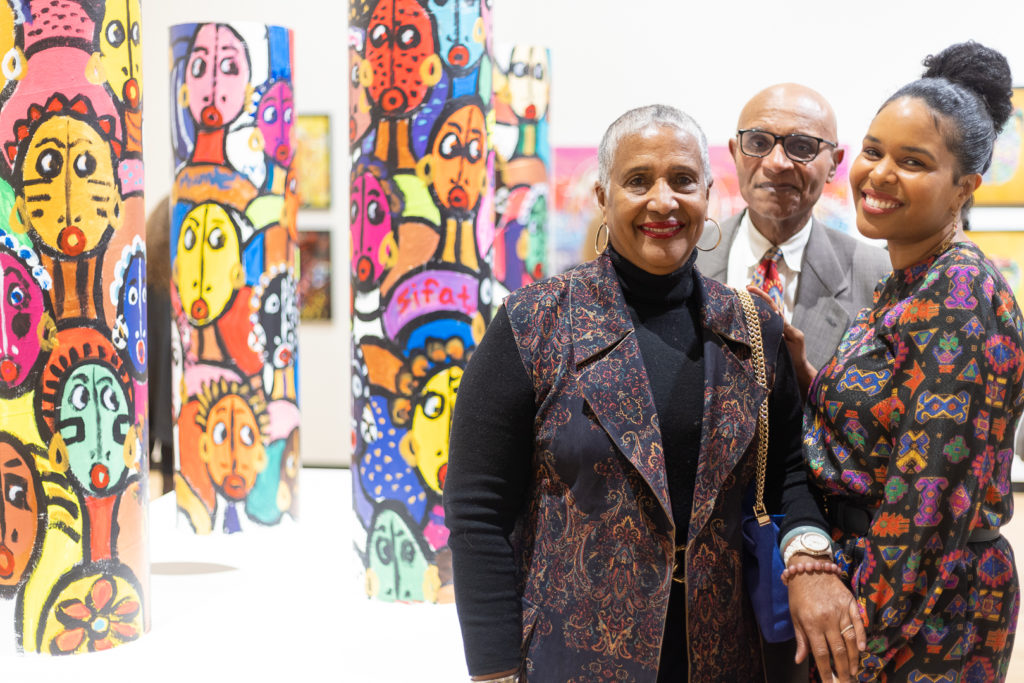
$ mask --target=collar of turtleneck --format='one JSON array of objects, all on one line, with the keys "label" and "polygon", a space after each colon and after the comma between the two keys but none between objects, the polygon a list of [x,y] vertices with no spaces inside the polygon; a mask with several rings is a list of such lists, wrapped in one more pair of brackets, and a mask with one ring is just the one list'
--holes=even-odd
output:
[{"label": "collar of turtleneck", "polygon": [[697,254],[695,250],[686,262],[678,269],[669,274],[661,275],[648,272],[630,262],[609,245],[608,251],[626,301],[628,305],[647,307],[653,306],[667,309],[682,303],[693,295],[695,288],[693,269]]}]

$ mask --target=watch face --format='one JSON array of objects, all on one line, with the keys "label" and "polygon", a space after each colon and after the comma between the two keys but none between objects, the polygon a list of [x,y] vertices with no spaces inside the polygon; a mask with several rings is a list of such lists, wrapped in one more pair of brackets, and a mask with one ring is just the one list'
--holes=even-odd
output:
[{"label": "watch face", "polygon": [[805,548],[811,551],[818,552],[822,552],[827,551],[830,547],[830,543],[827,538],[820,534],[812,533],[805,533],[800,539]]}]

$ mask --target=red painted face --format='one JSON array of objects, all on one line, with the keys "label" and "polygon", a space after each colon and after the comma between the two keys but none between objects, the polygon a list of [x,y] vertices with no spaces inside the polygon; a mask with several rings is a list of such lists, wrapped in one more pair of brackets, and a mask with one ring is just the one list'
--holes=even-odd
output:
[{"label": "red painted face", "polygon": [[366,56],[372,67],[372,81],[369,87],[371,97],[387,115],[403,115],[411,112],[423,102],[430,87],[437,83],[441,74],[440,60],[435,54],[435,44],[430,21],[425,9],[415,0],[380,0],[374,9],[369,23]]}]

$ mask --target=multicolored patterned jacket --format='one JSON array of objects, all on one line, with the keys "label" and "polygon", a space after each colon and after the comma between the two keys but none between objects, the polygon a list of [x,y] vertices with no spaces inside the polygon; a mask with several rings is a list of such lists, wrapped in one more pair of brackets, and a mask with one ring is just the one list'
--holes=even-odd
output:
[{"label": "multicolored patterned jacket", "polygon": [[[518,347],[535,387],[538,410],[535,424],[534,479],[513,538],[523,603],[523,647],[529,682],[656,681],[661,647],[688,647],[691,681],[755,681],[763,678],[757,627],[742,588],[741,503],[754,469],[756,412],[767,391],[756,383],[743,311],[736,295],[723,285],[698,275],[705,359],[704,418],[685,562],[687,589],[687,643],[661,643],[675,557],[675,531],[669,499],[661,438],[650,387],[634,330],[610,258],[606,255],[552,279],[512,293],[506,303]],[[776,355],[781,338],[781,320],[760,303],[770,386],[774,380]]]}]

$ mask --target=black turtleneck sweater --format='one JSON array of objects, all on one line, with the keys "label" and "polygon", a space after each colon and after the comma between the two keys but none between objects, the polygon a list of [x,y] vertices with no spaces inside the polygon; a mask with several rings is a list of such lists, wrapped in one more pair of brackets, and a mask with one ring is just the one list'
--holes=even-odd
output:
[{"label": "black turtleneck sweater", "polygon": [[[446,506],[458,506],[460,518],[478,520],[479,532],[453,533],[449,542],[453,555],[456,597],[470,674],[479,675],[514,669],[520,662],[521,602],[516,590],[514,563],[508,537],[513,529],[529,484],[535,411],[533,387],[519,354],[505,307],[501,308],[475,351],[461,383],[450,440],[450,452],[458,462],[450,463],[446,485]],[[667,480],[678,544],[685,543],[691,509],[701,433],[704,379],[703,330],[699,322],[700,302],[692,256],[683,267],[668,275],[649,274],[609,248],[615,271],[635,330],[659,420],[666,465]],[[785,346],[781,345],[773,397],[786,396],[788,401],[770,401],[772,445],[769,492],[800,489],[782,481],[786,471],[803,470],[800,443],[801,406],[795,378]],[[658,681],[686,681],[685,600],[684,584],[672,583]],[[816,503],[806,500],[799,506],[813,519],[818,518]],[[806,522],[807,515],[796,515],[791,526]]]}]

